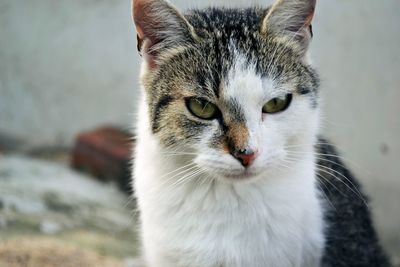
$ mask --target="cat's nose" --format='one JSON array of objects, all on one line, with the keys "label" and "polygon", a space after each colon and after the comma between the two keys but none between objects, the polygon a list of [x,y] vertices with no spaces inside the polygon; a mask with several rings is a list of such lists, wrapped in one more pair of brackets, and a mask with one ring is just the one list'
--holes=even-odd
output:
[{"label": "cat's nose", "polygon": [[252,149],[240,149],[242,150],[237,150],[232,153],[232,154],[244,167],[248,167],[253,163],[257,156],[257,151]]}]

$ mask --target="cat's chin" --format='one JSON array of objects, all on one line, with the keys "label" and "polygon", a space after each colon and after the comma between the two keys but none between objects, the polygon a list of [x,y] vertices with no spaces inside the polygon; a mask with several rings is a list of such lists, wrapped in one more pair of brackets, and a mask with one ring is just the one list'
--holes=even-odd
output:
[{"label": "cat's chin", "polygon": [[250,170],[245,170],[240,172],[234,173],[227,173],[221,174],[222,178],[234,181],[235,180],[247,180],[254,179],[260,175],[260,174],[261,173]]}]

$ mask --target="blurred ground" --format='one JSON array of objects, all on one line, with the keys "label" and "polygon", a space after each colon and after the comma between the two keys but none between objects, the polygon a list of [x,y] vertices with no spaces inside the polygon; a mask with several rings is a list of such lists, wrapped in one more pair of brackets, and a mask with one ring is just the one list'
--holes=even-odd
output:
[{"label": "blurred ground", "polygon": [[93,252],[85,250],[69,245],[42,238],[36,238],[31,240],[16,240],[8,241],[0,245],[0,267],[18,267],[22,266],[37,267],[51,267],[55,266],[70,267],[95,267],[99,266],[108,267],[122,267],[123,265],[119,262]]},{"label": "blurred ground", "polygon": [[132,201],[113,184],[105,184],[71,170],[64,164],[67,157],[61,155],[54,157],[52,161],[17,155],[0,156],[0,267],[8,266],[124,266],[137,254],[135,226],[135,217]]}]

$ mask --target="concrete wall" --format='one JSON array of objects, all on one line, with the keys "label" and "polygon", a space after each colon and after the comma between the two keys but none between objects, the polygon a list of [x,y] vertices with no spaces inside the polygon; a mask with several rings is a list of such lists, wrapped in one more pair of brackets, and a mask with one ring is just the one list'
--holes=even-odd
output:
[{"label": "concrete wall", "polygon": [[[132,123],[132,114],[136,103],[138,66],[139,59],[136,52],[135,34],[130,21],[130,0],[59,0],[1,0],[0,8],[0,132],[6,132],[38,144],[48,143],[71,144],[75,133],[102,123],[115,123],[129,127]],[[346,0],[324,1],[320,0],[314,24],[315,37],[312,47],[314,62],[323,77],[324,115],[324,132],[337,143],[346,160],[362,180],[371,196],[377,224],[385,245],[394,254],[400,255],[400,210],[399,206],[400,182],[400,117],[400,52],[400,0]],[[206,5],[212,3],[216,5],[226,4],[229,0],[204,1],[200,4],[194,0],[175,0],[176,5],[182,8]],[[247,5],[251,3],[266,5],[271,1],[232,0],[229,5]]]},{"label": "concrete wall", "polygon": [[131,24],[129,1],[87,0],[83,1],[75,0],[56,1],[52,0],[0,0],[0,130],[25,138],[34,143],[55,143],[70,144],[75,133],[103,122],[130,123],[135,101],[135,94],[138,60],[136,56],[134,29]]}]

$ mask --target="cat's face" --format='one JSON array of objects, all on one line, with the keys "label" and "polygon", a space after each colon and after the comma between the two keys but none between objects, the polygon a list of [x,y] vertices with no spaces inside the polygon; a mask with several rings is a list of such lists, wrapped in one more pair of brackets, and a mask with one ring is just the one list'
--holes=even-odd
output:
[{"label": "cat's face", "polygon": [[288,156],[287,151],[295,147],[300,151],[312,148],[318,127],[318,82],[314,70],[306,63],[305,54],[310,36],[309,25],[305,23],[313,9],[303,11],[304,20],[296,28],[294,24],[286,24],[279,28],[279,23],[274,21],[280,14],[275,12],[286,12],[291,7],[280,7],[284,1],[268,10],[255,9],[239,10],[224,10],[212,9],[201,11],[192,11],[184,17],[163,0],[146,1],[155,5],[142,9],[150,15],[164,17],[168,27],[160,30],[159,25],[154,33],[147,28],[149,17],[141,14],[142,18],[137,22],[139,37],[145,59],[143,68],[142,79],[146,94],[152,132],[166,151],[189,158],[210,175],[235,180],[256,176],[262,173],[274,172],[287,166],[293,159]]}]

